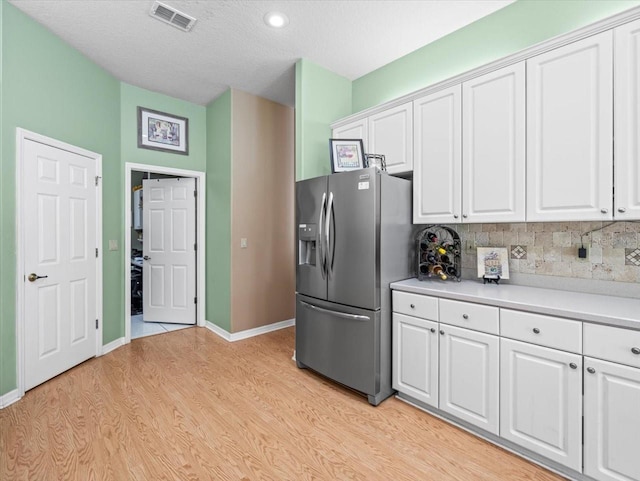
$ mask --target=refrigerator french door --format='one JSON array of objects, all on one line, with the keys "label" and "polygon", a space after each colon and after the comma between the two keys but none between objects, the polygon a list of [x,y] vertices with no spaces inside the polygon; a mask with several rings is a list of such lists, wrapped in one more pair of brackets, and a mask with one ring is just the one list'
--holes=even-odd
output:
[{"label": "refrigerator french door", "polygon": [[308,367],[332,379],[367,395],[370,403],[376,405],[392,393],[390,377],[390,282],[411,276],[411,182],[390,176],[371,168],[300,181],[296,185],[296,216],[298,249],[296,315],[296,359],[299,367]]}]

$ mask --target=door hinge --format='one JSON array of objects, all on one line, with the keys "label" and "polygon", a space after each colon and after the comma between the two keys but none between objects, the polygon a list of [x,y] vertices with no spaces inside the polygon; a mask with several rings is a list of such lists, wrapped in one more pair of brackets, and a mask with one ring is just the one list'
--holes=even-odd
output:
[{"label": "door hinge", "polygon": [[96,318],[95,324],[95,328],[98,329],[99,324],[99,320],[97,319]]},{"label": "door hinge", "polygon": [[98,258],[99,256],[99,249],[97,248],[95,248],[95,257]]},{"label": "door hinge", "polygon": [[197,304],[197,297],[194,297],[194,304]]},{"label": "door hinge", "polygon": [[95,176],[95,186],[98,186],[99,182],[99,179],[101,179],[101,176]]}]

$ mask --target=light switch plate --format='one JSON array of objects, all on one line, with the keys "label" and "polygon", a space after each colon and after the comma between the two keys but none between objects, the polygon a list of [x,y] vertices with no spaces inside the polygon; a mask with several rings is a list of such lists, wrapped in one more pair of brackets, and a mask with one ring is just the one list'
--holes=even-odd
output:
[{"label": "light switch plate", "polygon": [[240,247],[243,248],[247,248],[248,243],[247,242],[247,238],[241,238],[240,243]]},{"label": "light switch plate", "polygon": [[109,240],[109,251],[117,251],[118,249],[118,241],[116,240]]}]

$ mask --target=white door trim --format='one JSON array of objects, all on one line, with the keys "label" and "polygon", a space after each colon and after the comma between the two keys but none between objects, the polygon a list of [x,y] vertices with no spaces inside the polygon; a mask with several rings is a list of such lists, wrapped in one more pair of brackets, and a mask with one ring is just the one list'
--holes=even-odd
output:
[{"label": "white door trim", "polygon": [[205,327],[205,261],[206,257],[205,234],[206,176],[204,172],[128,162],[125,165],[124,179],[125,183],[124,190],[124,229],[125,233],[124,258],[124,272],[125,276],[124,293],[125,343],[131,343],[131,273],[130,269],[131,235],[131,227],[132,223],[131,214],[131,171],[138,171],[195,178],[197,191],[197,212],[196,217],[197,235],[196,240],[197,244],[196,259],[197,280],[196,295],[198,300],[196,311],[196,326]]},{"label": "white door trim", "polygon": [[[23,210],[24,203],[23,196],[23,185],[24,179],[23,166],[24,142],[28,140],[40,143],[86,157],[95,161],[96,167],[96,176],[102,180],[102,155],[61,141],[20,128],[16,128],[16,252],[16,309],[17,387],[19,398],[25,395],[25,375],[24,371],[25,361],[25,336],[24,301],[25,297],[24,270],[25,255],[24,250],[24,227],[25,229]],[[102,234],[102,182],[98,182],[96,193],[96,238],[100,244],[96,263],[96,317],[99,321],[96,331],[96,356],[100,356],[102,352],[103,321],[102,316],[103,299]]]}]

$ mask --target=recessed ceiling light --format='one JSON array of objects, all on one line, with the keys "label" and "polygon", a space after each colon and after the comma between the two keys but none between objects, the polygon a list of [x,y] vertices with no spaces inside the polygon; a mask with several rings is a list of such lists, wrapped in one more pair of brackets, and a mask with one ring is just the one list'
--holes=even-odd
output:
[{"label": "recessed ceiling light", "polygon": [[277,12],[269,12],[264,16],[264,20],[267,25],[276,28],[280,28],[284,27],[289,24],[289,19],[285,14]]}]

